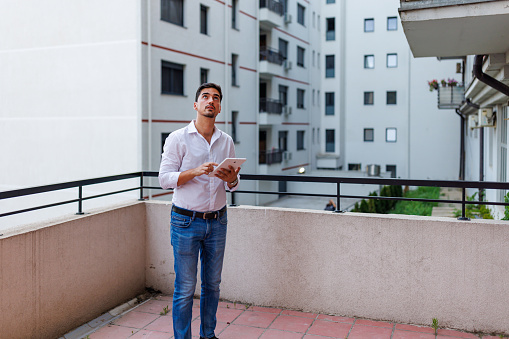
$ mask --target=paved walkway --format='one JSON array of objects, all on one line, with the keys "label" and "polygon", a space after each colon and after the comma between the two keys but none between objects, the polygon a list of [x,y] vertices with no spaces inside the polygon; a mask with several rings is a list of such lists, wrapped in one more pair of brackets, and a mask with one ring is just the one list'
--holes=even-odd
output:
[{"label": "paved walkway", "polygon": [[[431,339],[435,338],[434,329],[430,327],[424,327],[388,322],[302,312],[275,308],[259,307],[227,302],[220,302],[217,314],[217,322],[216,335],[221,339],[317,339],[321,338],[376,339]],[[146,339],[173,338],[171,310],[171,296],[159,295],[108,321],[87,336],[86,333],[73,337],[96,339],[111,338],[115,339],[119,338]],[[437,338],[495,338],[501,337],[487,336],[446,329],[439,329]],[[193,311],[192,333],[194,338],[199,338],[199,301],[195,300]],[[168,312],[165,316],[160,313],[167,307]],[[64,337],[68,339],[73,335],[69,334]]]},{"label": "paved walkway", "polygon": [[[456,218],[455,214],[456,210],[461,211],[461,204],[443,203],[439,203],[437,207],[433,207],[431,216],[448,217],[452,217]],[[462,200],[461,189],[459,188],[441,188],[440,193],[440,199],[449,200]]]}]

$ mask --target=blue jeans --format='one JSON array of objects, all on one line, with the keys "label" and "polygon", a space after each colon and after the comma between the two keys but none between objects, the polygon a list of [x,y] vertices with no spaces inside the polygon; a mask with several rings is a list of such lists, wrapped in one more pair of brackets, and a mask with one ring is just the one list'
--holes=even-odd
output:
[{"label": "blue jeans", "polygon": [[217,219],[204,219],[187,216],[171,211],[171,243],[173,247],[174,257],[175,282],[173,298],[173,322],[175,339],[191,339],[191,326],[193,298],[197,280],[197,271],[198,255],[200,255],[201,267],[201,282],[200,315],[201,320],[200,331],[200,337],[211,338],[215,336],[214,332],[216,325],[216,315],[219,298],[221,277],[226,239],[227,227],[227,213]]}]

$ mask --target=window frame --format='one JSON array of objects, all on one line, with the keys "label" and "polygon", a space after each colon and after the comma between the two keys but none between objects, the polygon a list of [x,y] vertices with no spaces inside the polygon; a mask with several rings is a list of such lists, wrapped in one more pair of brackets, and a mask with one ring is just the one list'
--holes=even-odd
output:
[{"label": "window frame", "polygon": [[[386,105],[397,105],[397,91],[386,91]],[[394,102],[389,103],[389,95],[391,95],[394,94]]]},{"label": "window frame", "polygon": [[325,92],[325,115],[328,116],[334,116],[335,114],[335,92]]},{"label": "window frame", "polygon": [[301,47],[302,46],[297,46],[297,66],[305,68],[305,48]]},{"label": "window frame", "polygon": [[[394,17],[387,17],[387,31],[397,31],[398,29],[398,20],[396,16],[392,16]],[[395,28],[391,28],[390,23],[390,22],[394,21],[395,23]]]},{"label": "window frame", "polygon": [[[364,91],[364,105],[368,105],[370,106],[374,105],[374,91]],[[370,96],[371,100],[367,100]]]},{"label": "window frame", "polygon": [[[374,128],[364,128],[363,133],[363,141],[366,142],[374,142]],[[369,132],[371,132],[371,138],[369,138]]]},{"label": "window frame", "polygon": [[[387,53],[386,60],[386,67],[389,68],[397,68],[398,66],[398,57],[397,53]],[[395,63],[394,65],[390,65],[389,62],[390,57],[395,57]]]},{"label": "window frame", "polygon": [[[326,18],[326,41],[335,41],[335,17],[330,17],[332,18]],[[332,27],[332,29],[328,29],[330,28],[331,25]],[[332,26],[331,24],[332,22]]]},{"label": "window frame", "polygon": [[[397,128],[393,127],[389,127],[387,128],[386,129],[385,138],[386,142],[391,143],[396,143],[397,141]],[[394,131],[394,140],[389,140],[389,131]]]},{"label": "window frame", "polygon": [[297,103],[296,107],[300,109],[305,109],[305,90],[300,88],[297,88]]},{"label": "window frame", "polygon": [[[335,153],[335,129],[326,129],[325,132],[325,152],[328,153]],[[330,138],[331,136],[332,138],[332,139]]]},{"label": "window frame", "polygon": [[296,150],[305,150],[305,130],[297,130],[297,146]]},{"label": "window frame", "polygon": [[[364,21],[364,32],[369,32],[367,33],[373,32],[375,31],[374,20],[374,18],[365,18]],[[371,30],[366,29],[368,28],[367,23],[369,22],[373,23],[372,24]]]},{"label": "window frame", "polygon": [[[364,69],[374,69],[375,67],[375,58],[374,54],[370,54],[368,55],[364,55]],[[369,59],[372,58],[372,67],[366,67],[369,66]]]},{"label": "window frame", "polygon": [[[326,55],[325,58],[325,78],[335,78],[335,55],[333,54],[329,55]],[[328,67],[329,65],[329,61],[332,60],[332,67]]]},{"label": "window frame", "polygon": [[208,35],[208,13],[209,7],[206,6],[202,4],[200,4],[200,33],[206,35]]},{"label": "window frame", "polygon": [[[184,27],[184,0],[161,0],[160,5],[160,12],[161,20],[167,22],[183,27]],[[179,13],[175,14],[172,18],[171,3],[176,3],[180,8],[178,7]],[[167,10],[163,13],[164,8]],[[176,18],[174,17],[175,15],[179,17]]]},{"label": "window frame", "polygon": [[297,22],[303,26],[305,27],[305,12],[306,8],[302,5],[299,3],[297,3]]},{"label": "window frame", "polygon": [[[185,65],[175,63],[164,60],[161,60],[161,94],[180,95],[184,96],[184,75]],[[180,89],[177,83],[173,80],[175,76],[179,76],[180,79],[175,79],[182,84]],[[170,70],[168,77],[168,79],[165,78],[165,70]],[[165,81],[169,81],[169,83],[165,85]],[[181,89],[181,92],[176,90]],[[177,74],[174,73],[177,72]]]},{"label": "window frame", "polygon": [[239,55],[237,54],[232,53],[231,56],[231,76],[232,86],[239,87],[238,76],[238,59]]}]

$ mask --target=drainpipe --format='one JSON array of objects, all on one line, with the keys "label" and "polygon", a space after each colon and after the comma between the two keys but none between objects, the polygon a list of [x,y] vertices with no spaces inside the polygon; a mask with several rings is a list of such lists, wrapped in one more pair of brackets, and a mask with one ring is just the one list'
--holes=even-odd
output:
[{"label": "drainpipe", "polygon": [[463,114],[461,114],[460,110],[456,108],[455,112],[460,116],[461,120],[461,129],[460,150],[460,165],[459,180],[465,180],[465,118]]},{"label": "drainpipe", "polygon": [[[480,127],[480,134],[479,136],[480,140],[480,167],[480,182],[484,181],[484,127]],[[484,190],[480,188],[479,191],[479,201],[484,201]]]},{"label": "drainpipe", "polygon": [[483,55],[476,55],[474,61],[473,72],[475,77],[480,81],[500,92],[509,97],[509,86],[508,86],[483,72],[482,69],[483,59]]}]

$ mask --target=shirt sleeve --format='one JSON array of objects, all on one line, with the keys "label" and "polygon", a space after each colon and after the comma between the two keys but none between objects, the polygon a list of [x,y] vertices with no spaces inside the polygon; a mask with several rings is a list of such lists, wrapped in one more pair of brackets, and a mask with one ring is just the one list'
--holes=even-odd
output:
[{"label": "shirt sleeve", "polygon": [[[229,154],[228,158],[235,158],[235,150],[233,141],[230,137],[229,139],[230,145]],[[233,187],[230,189],[227,184],[225,181],[225,189],[231,192],[233,192],[237,190],[240,185],[240,175],[237,175],[237,179],[238,181],[237,185]]]},{"label": "shirt sleeve", "polygon": [[175,188],[177,187],[178,179],[180,174],[180,170],[182,162],[182,151],[179,146],[179,140],[177,136],[172,133],[167,138],[164,145],[163,150],[159,172],[159,177],[158,175],[160,186],[164,189]]}]

